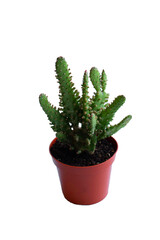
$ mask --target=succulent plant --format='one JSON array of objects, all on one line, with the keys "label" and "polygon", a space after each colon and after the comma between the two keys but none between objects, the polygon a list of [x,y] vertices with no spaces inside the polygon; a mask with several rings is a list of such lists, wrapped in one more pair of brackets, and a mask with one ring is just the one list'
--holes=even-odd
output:
[{"label": "succulent plant", "polygon": [[[132,117],[131,115],[126,116],[122,121],[115,125],[110,125],[110,123],[113,119],[115,114],[119,108],[123,105],[125,101],[125,97],[121,95],[115,98],[112,103],[108,104],[109,93],[108,95],[105,91],[107,83],[107,77],[105,71],[103,70],[101,75],[97,68],[93,67],[90,71],[89,77],[87,71],[84,72],[82,87],[82,96],[80,96],[80,93],[76,90],[72,81],[70,70],[66,61],[63,57],[58,57],[55,64],[56,68],[56,78],[58,79],[59,87],[59,98],[60,100],[58,108],[52,106],[45,94],[40,94],[39,98],[40,104],[42,108],[48,117],[52,129],[56,132],[56,136],[58,140],[69,145],[70,149],[74,149],[78,154],[84,151],[87,151],[92,154],[95,150],[97,142],[102,139],[109,137],[118,131],[123,127],[125,127]],[[92,97],[89,96],[89,78],[91,81],[95,90],[95,91]]]}]

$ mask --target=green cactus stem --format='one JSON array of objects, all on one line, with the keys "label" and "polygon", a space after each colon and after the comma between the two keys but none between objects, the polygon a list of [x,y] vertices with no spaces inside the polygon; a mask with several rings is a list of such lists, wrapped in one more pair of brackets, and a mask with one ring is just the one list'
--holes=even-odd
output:
[{"label": "green cactus stem", "polygon": [[73,83],[72,80],[71,74],[69,70],[68,65],[64,58],[62,57],[58,57],[56,63],[56,71],[57,75],[56,76],[58,80],[59,86],[60,95],[59,93],[60,100],[60,104],[59,104],[62,109],[65,116],[72,125],[73,127],[77,126],[78,122],[79,106],[79,100],[80,98],[79,93],[75,88]]},{"label": "green cactus stem", "polygon": [[90,79],[93,85],[97,92],[99,92],[101,87],[100,78],[100,74],[97,68],[93,67],[92,69],[91,67],[90,74]]},{"label": "green cactus stem", "polygon": [[107,84],[107,75],[103,69],[101,76],[97,68],[91,68],[89,77],[94,87],[95,91],[92,97],[89,96],[89,80],[87,71],[85,71],[83,76],[82,91],[82,97],[77,90],[76,90],[72,81],[70,70],[66,61],[63,57],[58,57],[56,63],[56,77],[58,81],[59,85],[59,98],[60,96],[59,108],[53,107],[44,93],[39,96],[39,101],[42,108],[46,114],[48,118],[52,128],[56,133],[57,138],[62,142],[67,143],[70,147],[70,149],[75,150],[78,154],[84,151],[88,151],[92,155],[94,152],[96,147],[97,141],[108,137],[114,134],[122,128],[126,126],[133,116],[129,115],[116,125],[111,126],[110,124],[119,108],[123,105],[125,101],[125,97],[121,95],[115,98],[112,103],[108,103],[109,94],[105,92]]},{"label": "green cactus stem", "polygon": [[89,89],[88,82],[88,74],[86,70],[83,77],[82,92],[82,105],[83,111],[82,124],[82,128],[84,129],[88,129],[88,127],[90,119],[90,115],[89,108],[90,108],[89,101],[89,96],[88,87]]},{"label": "green cactus stem", "polygon": [[125,101],[125,97],[123,95],[119,95],[121,96],[116,97],[113,102],[102,111],[100,115],[100,121],[99,119],[101,126],[102,124],[103,128],[108,125],[109,125],[109,124],[113,119],[115,114],[119,108],[123,105]]},{"label": "green cactus stem", "polygon": [[106,88],[107,82],[107,76],[104,70],[103,69],[100,81],[101,83],[102,92],[104,92]]},{"label": "green cactus stem", "polygon": [[125,127],[132,118],[132,117],[133,116],[129,115],[125,117],[122,121],[117,124],[113,126],[110,126],[106,131],[106,136],[104,137],[108,137],[111,136],[117,132],[122,128]]}]

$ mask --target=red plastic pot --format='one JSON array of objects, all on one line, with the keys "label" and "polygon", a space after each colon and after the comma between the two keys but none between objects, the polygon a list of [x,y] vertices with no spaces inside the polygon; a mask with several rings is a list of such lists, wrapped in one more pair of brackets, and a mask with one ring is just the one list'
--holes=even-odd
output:
[{"label": "red plastic pot", "polygon": [[[108,138],[114,145],[116,149],[115,153],[114,154],[111,158],[100,164],[96,165],[83,167],[71,166],[63,163],[59,161],[52,156],[51,151],[50,151],[53,161],[57,167],[63,193],[65,198],[69,201],[76,204],[84,205],[88,205],[96,203],[104,199],[106,196],[108,192],[109,183],[112,164],[115,158],[117,150],[118,150],[118,145],[116,141],[113,137]],[[56,141],[56,137],[51,143],[49,149],[50,150],[52,146]]]}]

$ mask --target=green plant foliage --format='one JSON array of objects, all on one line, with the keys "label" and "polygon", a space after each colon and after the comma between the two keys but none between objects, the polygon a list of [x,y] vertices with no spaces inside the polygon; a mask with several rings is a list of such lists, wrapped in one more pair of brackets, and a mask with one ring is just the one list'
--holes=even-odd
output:
[{"label": "green plant foliage", "polygon": [[[112,103],[108,103],[109,94],[105,92],[107,84],[107,75],[103,69],[101,76],[97,68],[91,68],[89,76],[86,70],[84,73],[82,87],[82,96],[80,96],[80,93],[76,90],[72,81],[70,70],[66,61],[63,57],[59,57],[56,61],[56,77],[58,81],[59,85],[59,96],[60,100],[59,104],[59,108],[53,107],[44,93],[39,96],[39,101],[42,108],[48,117],[52,129],[56,132],[56,136],[60,141],[69,144],[70,148],[76,150],[77,154],[83,151],[87,151],[92,154],[95,150],[97,141],[113,135],[122,128],[126,126],[133,116],[129,115],[116,125],[111,126],[110,123],[113,119],[115,114],[119,108],[123,105],[125,101],[125,97],[121,95],[115,98]],[[89,90],[89,77],[94,87],[95,91],[92,97],[89,96]]]}]

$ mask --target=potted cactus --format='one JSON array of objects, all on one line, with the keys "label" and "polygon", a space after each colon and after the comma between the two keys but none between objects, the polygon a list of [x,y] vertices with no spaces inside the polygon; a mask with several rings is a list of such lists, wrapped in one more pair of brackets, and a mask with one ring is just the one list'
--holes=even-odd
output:
[{"label": "potted cactus", "polygon": [[[129,115],[116,125],[110,125],[110,123],[113,119],[116,112],[125,102],[125,97],[122,95],[116,97],[112,103],[108,103],[109,94],[105,92],[107,81],[107,77],[104,69],[101,75],[97,68],[93,67],[90,71],[89,77],[87,71],[84,72],[82,87],[82,95],[76,90],[72,81],[70,70],[66,61],[63,57],[58,57],[56,61],[56,78],[58,79],[59,87],[59,94],[60,102],[58,108],[52,106],[45,94],[40,94],[39,98],[40,104],[42,108],[48,117],[52,128],[56,133],[56,138],[50,143],[49,150],[54,162],[57,167],[60,179],[62,190],[65,198],[71,202],[77,204],[86,205],[96,203],[104,199],[108,192],[109,182],[111,169],[118,147],[116,140],[111,136],[114,134],[128,123],[133,118]],[[92,83],[95,90],[95,92],[91,98],[89,95],[89,78]]]}]

